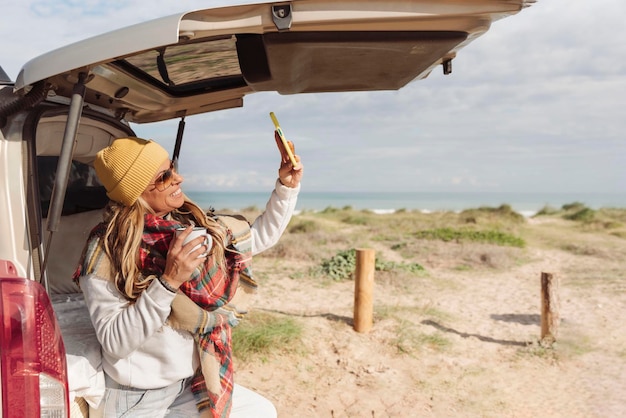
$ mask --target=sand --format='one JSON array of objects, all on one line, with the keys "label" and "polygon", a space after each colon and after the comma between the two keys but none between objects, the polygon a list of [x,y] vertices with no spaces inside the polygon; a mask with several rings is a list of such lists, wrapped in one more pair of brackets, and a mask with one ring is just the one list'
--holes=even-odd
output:
[{"label": "sand", "polygon": [[[358,333],[353,328],[354,300],[354,280],[337,281],[296,273],[305,271],[316,262],[284,252],[287,245],[315,245],[302,234],[285,234],[283,248],[257,257],[254,266],[262,285],[251,314],[262,312],[292,318],[305,329],[297,350],[280,351],[249,359],[236,358],[236,381],[272,399],[282,417],[626,417],[626,333],[623,323],[626,310],[626,239],[603,231],[587,230],[578,223],[549,218],[528,219],[518,232],[528,241],[527,247],[513,249],[483,244],[418,242],[423,248],[416,253],[416,261],[425,267],[425,273],[414,275],[375,272],[374,321],[370,332]],[[540,344],[541,300],[541,272],[551,272],[558,281],[559,320],[555,344]],[[394,261],[407,259],[381,240],[361,239],[347,238],[329,247],[354,247],[366,241],[379,257]]]}]

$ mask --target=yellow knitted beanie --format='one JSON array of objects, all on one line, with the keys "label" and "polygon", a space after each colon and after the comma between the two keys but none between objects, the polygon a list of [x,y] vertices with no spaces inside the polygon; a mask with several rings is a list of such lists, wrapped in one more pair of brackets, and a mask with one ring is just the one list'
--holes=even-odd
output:
[{"label": "yellow knitted beanie", "polygon": [[116,139],[107,147],[98,152],[94,164],[97,175],[107,191],[107,197],[128,206],[132,205],[153,180],[163,162],[169,158],[168,152],[161,146],[154,141],[133,137]]}]

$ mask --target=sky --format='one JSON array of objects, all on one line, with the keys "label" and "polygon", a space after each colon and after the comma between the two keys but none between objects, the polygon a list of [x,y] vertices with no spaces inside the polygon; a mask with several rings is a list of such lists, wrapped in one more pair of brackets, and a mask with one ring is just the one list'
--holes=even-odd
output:
[{"label": "sky", "polygon": [[[439,67],[424,80],[414,81],[398,91],[286,95],[258,93],[244,97],[244,107],[186,118],[185,136],[180,157],[180,168],[187,190],[228,191],[264,191],[273,186],[279,162],[269,112],[275,112],[287,137],[293,141],[305,167],[303,186],[310,191],[511,192],[516,193],[626,193],[626,3],[622,0],[539,0],[533,6],[493,24],[488,32],[460,51],[453,62],[452,74],[444,75]],[[26,61],[57,47],[118,28],[183,11],[244,3],[250,1],[172,0],[3,0],[0,18],[0,65],[13,80]],[[150,125],[133,125],[137,135],[157,141],[172,150],[178,121],[169,121]]]}]

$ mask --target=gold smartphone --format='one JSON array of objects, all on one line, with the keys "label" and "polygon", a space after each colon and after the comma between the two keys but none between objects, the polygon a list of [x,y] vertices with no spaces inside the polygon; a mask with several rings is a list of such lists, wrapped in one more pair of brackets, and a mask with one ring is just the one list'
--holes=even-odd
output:
[{"label": "gold smartphone", "polygon": [[276,132],[277,132],[280,138],[283,148],[288,156],[289,159],[294,167],[298,164],[293,153],[284,134],[274,113],[270,111],[270,116],[274,124]]}]

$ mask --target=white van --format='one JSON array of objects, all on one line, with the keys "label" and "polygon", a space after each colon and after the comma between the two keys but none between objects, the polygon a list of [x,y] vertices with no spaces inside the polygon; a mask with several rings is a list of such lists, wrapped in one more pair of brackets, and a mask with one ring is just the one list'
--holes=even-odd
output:
[{"label": "white van", "polygon": [[[47,53],[26,63],[13,83],[0,68],[0,324],[1,418],[88,416],[90,406],[96,406],[105,388],[99,361],[99,348],[77,286],[70,280],[89,230],[98,223],[107,198],[91,167],[95,154],[117,137],[133,135],[131,124],[148,123],[241,106],[246,95],[261,91],[275,91],[284,94],[398,89],[412,81],[424,78],[439,65],[448,74],[458,50],[488,30],[492,21],[517,13],[532,0],[295,0],[283,2],[247,5],[194,11],[165,17],[98,36]],[[180,134],[174,153],[180,148]]]}]

